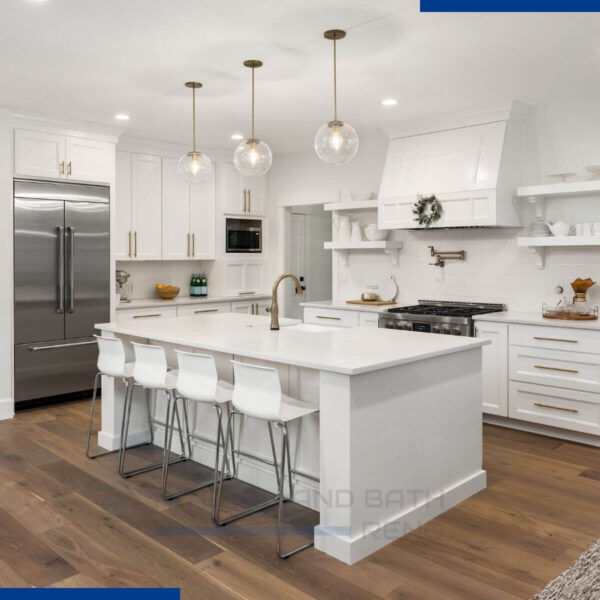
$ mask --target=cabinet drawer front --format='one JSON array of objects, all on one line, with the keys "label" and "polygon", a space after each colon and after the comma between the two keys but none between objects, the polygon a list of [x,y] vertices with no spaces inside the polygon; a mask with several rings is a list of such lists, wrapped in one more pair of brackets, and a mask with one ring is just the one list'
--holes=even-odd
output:
[{"label": "cabinet drawer front", "polygon": [[593,394],[526,383],[511,381],[509,385],[509,417],[537,423],[596,435],[600,435],[600,396]]},{"label": "cabinet drawer front", "polygon": [[200,304],[182,305],[177,306],[177,317],[188,316],[198,316],[209,315],[221,312],[231,312],[231,303],[198,303]]},{"label": "cabinet drawer front", "polygon": [[116,320],[119,321],[134,319],[147,319],[167,317],[177,317],[177,307],[173,305],[173,306],[164,307],[160,306],[156,307],[151,307],[136,309],[134,308],[120,309],[116,311]]},{"label": "cabinet drawer front", "polygon": [[600,331],[596,331],[562,327],[554,327],[519,325],[509,325],[509,344],[567,351],[600,354]]},{"label": "cabinet drawer front", "polygon": [[304,309],[304,323],[318,324],[339,327],[359,327],[359,313],[356,311],[349,311],[334,309],[325,309],[310,307]]},{"label": "cabinet drawer front", "polygon": [[578,353],[517,346],[511,346],[509,353],[509,378],[514,380],[568,388],[584,391],[600,393],[600,356],[595,354]]},{"label": "cabinet drawer front", "polygon": [[379,316],[377,313],[359,312],[359,327],[365,327],[378,328]]}]

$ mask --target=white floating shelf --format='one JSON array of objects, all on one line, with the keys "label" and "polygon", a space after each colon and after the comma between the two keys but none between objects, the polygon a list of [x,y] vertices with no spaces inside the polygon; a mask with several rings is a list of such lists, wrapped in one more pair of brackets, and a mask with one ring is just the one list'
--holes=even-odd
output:
[{"label": "white floating shelf", "polygon": [[548,247],[600,247],[600,236],[546,236],[544,237],[519,237],[517,241],[518,246],[525,247],[530,247],[531,251],[537,254],[537,258],[536,265],[538,269],[543,269],[545,265],[545,249]]},{"label": "white floating shelf", "polygon": [[324,211],[346,211],[369,210],[378,210],[378,202],[377,198],[372,200],[356,201],[350,201],[324,204]]},{"label": "white floating shelf", "polygon": [[371,241],[349,242],[324,242],[324,248],[334,250],[339,252],[345,265],[348,265],[348,252],[354,250],[382,250],[387,254],[391,256],[393,265],[397,267],[399,260],[399,250],[402,248],[403,242],[395,240]]},{"label": "white floating shelf", "polygon": [[586,181],[564,182],[559,183],[517,187],[517,195],[524,198],[547,197],[560,197],[578,195],[600,194],[600,180],[590,180]]}]

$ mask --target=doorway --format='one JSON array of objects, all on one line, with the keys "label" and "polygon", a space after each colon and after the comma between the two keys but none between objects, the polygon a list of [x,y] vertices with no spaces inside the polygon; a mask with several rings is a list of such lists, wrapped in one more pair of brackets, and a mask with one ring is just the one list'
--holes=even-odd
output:
[{"label": "doorway", "polygon": [[290,290],[290,295],[285,304],[285,316],[290,318],[303,319],[303,307],[299,305],[304,302],[327,300],[332,299],[332,261],[331,250],[324,250],[324,242],[331,240],[332,232],[332,225],[331,212],[324,211],[322,204],[289,207],[290,242],[287,246],[286,266],[288,271],[298,276],[304,288],[304,296],[296,296],[292,286]]}]

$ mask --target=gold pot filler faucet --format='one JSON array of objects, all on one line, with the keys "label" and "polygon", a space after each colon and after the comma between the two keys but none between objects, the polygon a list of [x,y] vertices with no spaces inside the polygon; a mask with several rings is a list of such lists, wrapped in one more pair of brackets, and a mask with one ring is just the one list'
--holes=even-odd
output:
[{"label": "gold pot filler faucet", "polygon": [[280,330],[278,316],[279,310],[277,297],[278,287],[281,281],[288,277],[294,281],[296,295],[302,296],[304,288],[296,276],[290,273],[286,273],[281,275],[275,280],[272,291],[272,306],[266,310],[271,313],[271,319],[270,330]]}]

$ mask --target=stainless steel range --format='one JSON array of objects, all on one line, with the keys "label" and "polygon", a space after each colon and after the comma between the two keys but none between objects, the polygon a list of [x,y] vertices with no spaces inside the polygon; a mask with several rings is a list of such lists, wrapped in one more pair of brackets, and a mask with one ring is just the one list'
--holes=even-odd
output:
[{"label": "stainless steel range", "polygon": [[473,337],[474,333],[473,315],[507,310],[504,304],[475,303],[425,300],[419,300],[419,304],[411,306],[392,308],[379,316],[379,327],[384,328]]}]

